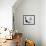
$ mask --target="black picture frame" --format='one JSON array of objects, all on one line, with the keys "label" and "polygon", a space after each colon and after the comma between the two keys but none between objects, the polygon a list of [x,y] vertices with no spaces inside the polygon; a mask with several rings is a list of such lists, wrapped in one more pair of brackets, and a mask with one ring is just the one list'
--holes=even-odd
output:
[{"label": "black picture frame", "polygon": [[23,15],[23,25],[35,25],[35,15]]}]

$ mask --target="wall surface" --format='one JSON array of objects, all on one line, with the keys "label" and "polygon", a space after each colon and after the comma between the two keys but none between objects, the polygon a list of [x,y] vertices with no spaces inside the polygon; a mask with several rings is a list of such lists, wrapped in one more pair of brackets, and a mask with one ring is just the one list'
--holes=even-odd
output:
[{"label": "wall surface", "polygon": [[[13,10],[14,14],[14,18],[15,22],[14,21],[15,27],[15,29],[19,30],[18,31],[18,32],[22,32],[23,34],[23,36],[26,40],[26,38],[29,39],[34,40],[36,45],[37,46],[41,46],[41,0],[22,0],[24,1],[20,3],[20,6],[19,4],[17,8],[15,4]],[[23,25],[23,15],[35,15],[35,25]]]},{"label": "wall surface", "polygon": [[41,37],[42,39],[41,38],[42,42],[42,46],[46,46],[46,0],[42,0],[41,5]]},{"label": "wall surface", "polygon": [[12,28],[12,7],[16,1],[17,0],[0,0],[0,27],[6,27],[10,29]]},{"label": "wall surface", "polygon": [[[14,18],[15,22],[14,20],[15,27],[15,31],[17,28],[18,32],[22,32],[23,33],[23,37],[26,38],[31,39],[35,41],[36,46],[46,46],[46,0],[22,0],[22,2],[20,1],[21,2],[19,6],[18,3],[14,4],[13,9]],[[23,25],[23,15],[35,15],[35,25]],[[18,0],[18,2],[19,2],[19,1]]]}]

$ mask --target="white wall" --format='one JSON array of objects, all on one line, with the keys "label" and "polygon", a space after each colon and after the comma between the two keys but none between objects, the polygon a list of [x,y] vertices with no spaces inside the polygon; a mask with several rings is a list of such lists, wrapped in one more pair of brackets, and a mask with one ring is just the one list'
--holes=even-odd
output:
[{"label": "white wall", "polygon": [[[17,32],[22,32],[24,35],[23,34],[24,38],[28,37],[26,38],[31,39],[35,41],[36,45],[37,46],[41,46],[41,1],[39,0],[23,0],[23,1],[17,8],[15,4],[14,6],[15,6],[13,10],[14,10],[14,14],[15,18],[14,17],[15,21],[15,28],[19,31]],[[23,15],[35,15],[35,25],[23,25]]]},{"label": "white wall", "polygon": [[[25,38],[28,37],[26,38],[31,39],[35,41],[36,46],[42,46],[46,46],[46,27],[45,29],[46,25],[46,1],[44,0],[24,0],[20,3],[21,4],[16,6],[14,3],[13,10],[14,14],[15,18],[14,17],[15,21],[15,29],[19,30],[18,31],[18,32],[22,32],[23,33]],[[35,25],[23,25],[23,15],[35,15]],[[16,2],[16,4],[17,4],[17,3]],[[41,44],[42,44],[43,45],[41,45]]]},{"label": "white wall", "polygon": [[41,8],[41,34],[42,42],[42,46],[46,46],[46,0],[42,0],[41,5],[42,3]]},{"label": "white wall", "polygon": [[10,29],[12,28],[12,7],[16,1],[17,0],[0,0],[0,27],[6,27]]}]

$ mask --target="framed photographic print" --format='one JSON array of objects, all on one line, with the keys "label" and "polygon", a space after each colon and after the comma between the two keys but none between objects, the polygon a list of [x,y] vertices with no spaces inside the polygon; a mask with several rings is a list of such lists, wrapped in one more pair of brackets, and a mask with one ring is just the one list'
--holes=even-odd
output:
[{"label": "framed photographic print", "polygon": [[34,25],[35,23],[35,15],[23,15],[23,24],[26,25]]}]

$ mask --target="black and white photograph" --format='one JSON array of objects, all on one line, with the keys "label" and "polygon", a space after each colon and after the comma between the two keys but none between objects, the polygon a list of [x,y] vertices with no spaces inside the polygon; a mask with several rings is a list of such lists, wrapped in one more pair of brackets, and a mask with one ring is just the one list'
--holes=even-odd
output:
[{"label": "black and white photograph", "polygon": [[26,25],[34,25],[35,23],[35,15],[24,15],[23,18],[23,24]]}]

